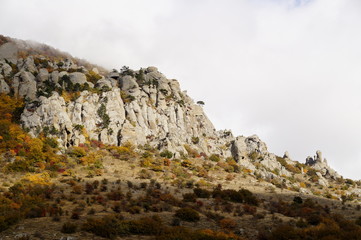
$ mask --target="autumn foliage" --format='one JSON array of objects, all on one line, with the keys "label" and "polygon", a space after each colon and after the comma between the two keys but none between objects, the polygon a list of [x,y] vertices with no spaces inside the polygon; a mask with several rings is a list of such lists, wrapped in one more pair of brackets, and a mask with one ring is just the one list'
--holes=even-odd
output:
[{"label": "autumn foliage", "polygon": [[6,167],[7,170],[12,171],[27,171],[32,172],[36,170],[36,169],[43,170],[47,168],[50,169],[56,164],[61,160],[60,156],[56,154],[57,146],[56,140],[48,138],[43,134],[40,134],[38,138],[33,138],[22,129],[18,123],[20,119],[20,114],[24,106],[24,101],[19,98],[9,96],[4,94],[0,94],[0,113],[3,117],[0,121],[0,153],[4,153],[5,161],[9,162]]}]

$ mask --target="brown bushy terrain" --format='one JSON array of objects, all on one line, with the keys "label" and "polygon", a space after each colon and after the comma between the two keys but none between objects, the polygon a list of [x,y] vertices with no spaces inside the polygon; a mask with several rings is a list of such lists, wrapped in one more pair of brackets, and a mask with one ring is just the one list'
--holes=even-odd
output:
[{"label": "brown bushy terrain", "polygon": [[[82,69],[88,64],[74,69],[63,69],[63,58],[68,57],[51,48],[22,42],[26,47],[19,53],[21,58],[33,57],[35,70],[42,68],[44,72],[60,71],[65,72],[58,85],[45,80],[37,91],[36,98],[30,100],[15,93],[13,88],[0,95],[0,240],[11,239],[27,240],[32,239],[99,239],[218,240],[257,239],[261,240],[296,239],[350,239],[361,239],[361,215],[360,198],[356,191],[361,183],[340,177],[330,177],[311,166],[290,160],[287,156],[276,156],[274,165],[280,168],[267,168],[263,160],[270,156],[259,151],[252,151],[239,158],[213,153],[199,152],[200,141],[216,141],[205,134],[190,137],[191,141],[183,146],[185,151],[175,152],[150,144],[136,144],[129,140],[117,145],[104,143],[89,137],[87,130],[83,125],[77,124],[71,127],[84,141],[61,146],[59,130],[53,126],[40,126],[35,137],[28,129],[22,128],[21,115],[24,111],[33,112],[40,106],[39,98],[46,99],[56,92],[63,98],[65,106],[76,100],[85,91],[100,95],[110,91],[109,87],[96,87],[97,81],[104,78],[99,73]],[[99,127],[110,135],[110,120],[105,104],[101,104],[96,113],[101,120]],[[11,87],[14,76],[20,72],[15,63],[6,62],[10,66],[8,73],[0,72],[4,77],[4,81]],[[85,84],[72,84],[67,74],[74,71],[83,72],[87,80]],[[122,91],[121,98],[125,105],[136,100],[134,96]],[[141,74],[124,67],[122,76],[129,79],[130,74],[144,77],[145,72]],[[176,104],[191,111],[190,105],[179,99]],[[164,101],[170,104],[176,97],[169,95]],[[8,38],[0,36],[0,45],[7,42]],[[251,163],[253,170],[239,162]],[[222,147],[229,148],[231,144],[227,142]],[[150,100],[148,106],[156,108]],[[148,136],[150,141],[157,136]],[[49,64],[50,60],[58,62]]]}]

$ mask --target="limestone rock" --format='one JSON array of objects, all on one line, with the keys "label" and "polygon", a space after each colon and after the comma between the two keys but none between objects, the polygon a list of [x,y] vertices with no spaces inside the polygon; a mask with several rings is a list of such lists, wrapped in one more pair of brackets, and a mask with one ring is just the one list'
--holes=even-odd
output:
[{"label": "limestone rock", "polygon": [[357,196],[357,197],[361,197],[361,189],[359,188],[352,188],[347,190],[349,196],[350,195],[352,195],[350,194]]},{"label": "limestone rock", "polygon": [[70,73],[69,78],[70,76],[70,80],[74,85],[77,84],[84,85],[82,84],[88,83],[87,80],[87,79],[85,74],[80,72],[72,72],[74,73]]},{"label": "limestone rock", "polygon": [[39,72],[37,76],[37,77],[38,82],[42,82],[40,83],[47,81],[49,78],[49,73],[47,69],[45,68],[41,68],[39,71]]},{"label": "limestone rock", "polygon": [[36,85],[35,77],[30,72],[26,71],[21,71],[14,76],[13,85],[15,95],[18,95],[22,97],[28,98],[32,100],[36,99],[37,83]]},{"label": "limestone rock", "polygon": [[315,156],[316,161],[323,162],[322,153],[319,149],[317,152],[316,150],[316,158]]},{"label": "limestone rock", "polygon": [[128,75],[123,77],[120,80],[120,86],[123,91],[130,91],[134,89],[138,89],[139,87],[139,86],[136,81],[136,79]]},{"label": "limestone rock", "polygon": [[321,176],[318,180],[318,184],[322,186],[327,187],[329,184],[327,180]]},{"label": "limestone rock", "polygon": [[5,77],[9,77],[11,75],[12,71],[12,67],[4,61],[2,60],[0,60],[0,73],[3,72],[4,76]]},{"label": "limestone rock", "polygon": [[317,151],[316,154],[317,155],[313,158],[309,156],[306,159],[306,165],[310,166],[321,173],[322,176],[326,178],[330,178],[335,179],[340,178],[340,175],[328,165],[327,160],[323,159],[322,157],[322,153],[321,151]]},{"label": "limestone rock", "polygon": [[313,193],[309,190],[305,188],[300,188],[299,191],[301,194],[310,194]]},{"label": "limestone rock", "polygon": [[77,67],[77,65],[70,59],[66,59],[61,63],[63,63],[62,68],[66,69],[67,70],[72,69],[76,69]]},{"label": "limestone rock", "polygon": [[113,82],[109,79],[101,78],[103,79],[98,80],[95,86],[97,87],[95,88],[101,89],[106,88],[111,89],[113,87],[112,83]]},{"label": "limestone rock", "polygon": [[18,50],[17,45],[11,42],[8,42],[0,46],[0,60],[3,59],[5,59],[11,62],[11,63],[16,64],[17,60]]},{"label": "limestone rock", "polygon": [[147,68],[146,71],[147,73],[156,72],[158,71],[158,68],[153,66],[151,66]]},{"label": "limestone rock", "polygon": [[10,88],[8,84],[7,84],[3,78],[3,77],[0,73],[0,93],[4,93],[6,94],[10,93]]},{"label": "limestone rock", "polygon": [[17,66],[20,71],[28,71],[32,73],[37,73],[38,71],[34,63],[34,60],[32,56],[30,56],[25,59],[26,60],[20,61],[22,60],[18,61]]},{"label": "limestone rock", "polygon": [[99,70],[96,68],[92,68],[92,71],[97,74],[99,74]]},{"label": "limestone rock", "polygon": [[249,137],[238,136],[232,143],[232,153],[234,157],[236,160],[243,159],[247,158],[250,154],[254,153],[258,153],[262,155],[263,155],[268,153],[266,144],[260,140],[258,136],[257,135],[253,135]]},{"label": "limestone rock", "polygon": [[39,98],[39,106],[33,106],[31,102],[27,104],[23,113],[21,116],[21,120],[25,128],[28,128],[31,135],[37,135],[39,132],[39,126],[41,131],[45,126],[52,128],[58,131],[60,135],[60,142],[65,146],[69,146],[69,141],[71,137],[71,133],[73,128],[73,125],[66,111],[66,105],[64,99],[57,94],[59,93],[53,92],[52,96],[48,98],[44,97],[43,96]]},{"label": "limestone rock", "polygon": [[118,71],[114,70],[108,74],[108,77],[113,79],[118,80],[120,77],[120,75]]},{"label": "limestone rock", "polygon": [[50,75],[50,80],[54,83],[58,83],[59,79],[59,72],[57,71],[53,71]]}]

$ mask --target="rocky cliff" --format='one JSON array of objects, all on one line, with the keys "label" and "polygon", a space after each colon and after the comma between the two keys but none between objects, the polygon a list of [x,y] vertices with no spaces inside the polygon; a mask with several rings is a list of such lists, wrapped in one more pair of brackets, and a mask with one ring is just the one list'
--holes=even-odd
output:
[{"label": "rocky cliff", "polygon": [[[56,138],[63,148],[86,143],[91,140],[97,140],[110,145],[121,145],[127,142],[137,145],[143,145],[147,144],[158,149],[171,151],[175,156],[186,155],[209,156],[213,155],[224,158],[232,157],[245,169],[265,179],[272,179],[278,176],[288,177],[292,175],[291,166],[297,164],[290,160],[287,153],[282,159],[268,152],[266,144],[256,136],[246,137],[242,136],[234,137],[230,131],[217,131],[202,109],[202,105],[196,103],[181,89],[178,81],[174,79],[169,79],[165,76],[155,67],[150,67],[134,71],[124,66],[120,71],[115,70],[101,73],[95,67],[78,65],[70,56],[54,57],[54,50],[50,57],[46,51],[37,51],[22,42],[8,40],[0,46],[0,93],[8,94],[26,99],[26,105],[21,115],[21,125],[33,136],[38,136],[42,131]],[[318,152],[316,159],[307,159],[307,164],[316,168],[320,173],[320,184],[326,185],[324,178],[336,178],[341,177],[325,163]]]}]

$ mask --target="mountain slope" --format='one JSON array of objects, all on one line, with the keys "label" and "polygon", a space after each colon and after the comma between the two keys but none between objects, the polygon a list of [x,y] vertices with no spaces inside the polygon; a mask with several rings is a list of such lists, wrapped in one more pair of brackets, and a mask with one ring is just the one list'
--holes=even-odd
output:
[{"label": "mountain slope", "polygon": [[[255,135],[247,137],[241,136],[234,137],[230,130],[217,131],[204,112],[202,106],[202,102],[195,103],[180,86],[177,80],[167,78],[154,66],[135,71],[126,67],[114,71],[99,70],[96,66],[74,59],[69,55],[43,45],[1,37],[0,42],[0,112],[4,117],[0,122],[0,145],[2,176],[5,188],[10,191],[4,195],[12,201],[17,198],[17,194],[33,194],[33,183],[48,186],[53,180],[61,190],[54,195],[60,198],[62,191],[70,195],[78,192],[82,194],[84,189],[88,188],[89,181],[70,191],[63,183],[67,182],[73,187],[78,185],[70,181],[83,181],[87,178],[95,178],[98,182],[101,177],[112,179],[114,186],[117,181],[130,179],[140,184],[139,179],[156,180],[162,183],[164,187],[178,188],[196,185],[214,190],[213,195],[226,201],[230,201],[232,192],[219,193],[220,189],[219,185],[232,189],[246,188],[257,193],[257,197],[265,199],[258,211],[272,212],[272,194],[287,200],[295,196],[310,197],[339,203],[347,201],[357,205],[361,199],[360,183],[349,179],[344,179],[328,165],[319,151],[304,164],[291,160],[287,152],[283,157],[268,152],[266,144]],[[275,211],[287,217],[296,217],[282,209]],[[173,207],[183,207],[177,201],[173,200]],[[12,173],[14,176],[11,183],[6,181]],[[26,203],[14,202],[20,206],[26,207]],[[254,209],[246,206],[246,210],[254,213]],[[250,234],[254,237],[257,230],[252,229]],[[18,184],[30,187],[18,189]],[[142,194],[142,190],[137,189],[136,194]],[[104,192],[109,191],[107,182]],[[300,212],[297,217],[304,217]],[[311,207],[319,208],[318,204]],[[355,218],[354,213],[349,216]],[[251,205],[258,203],[253,201]]]}]

